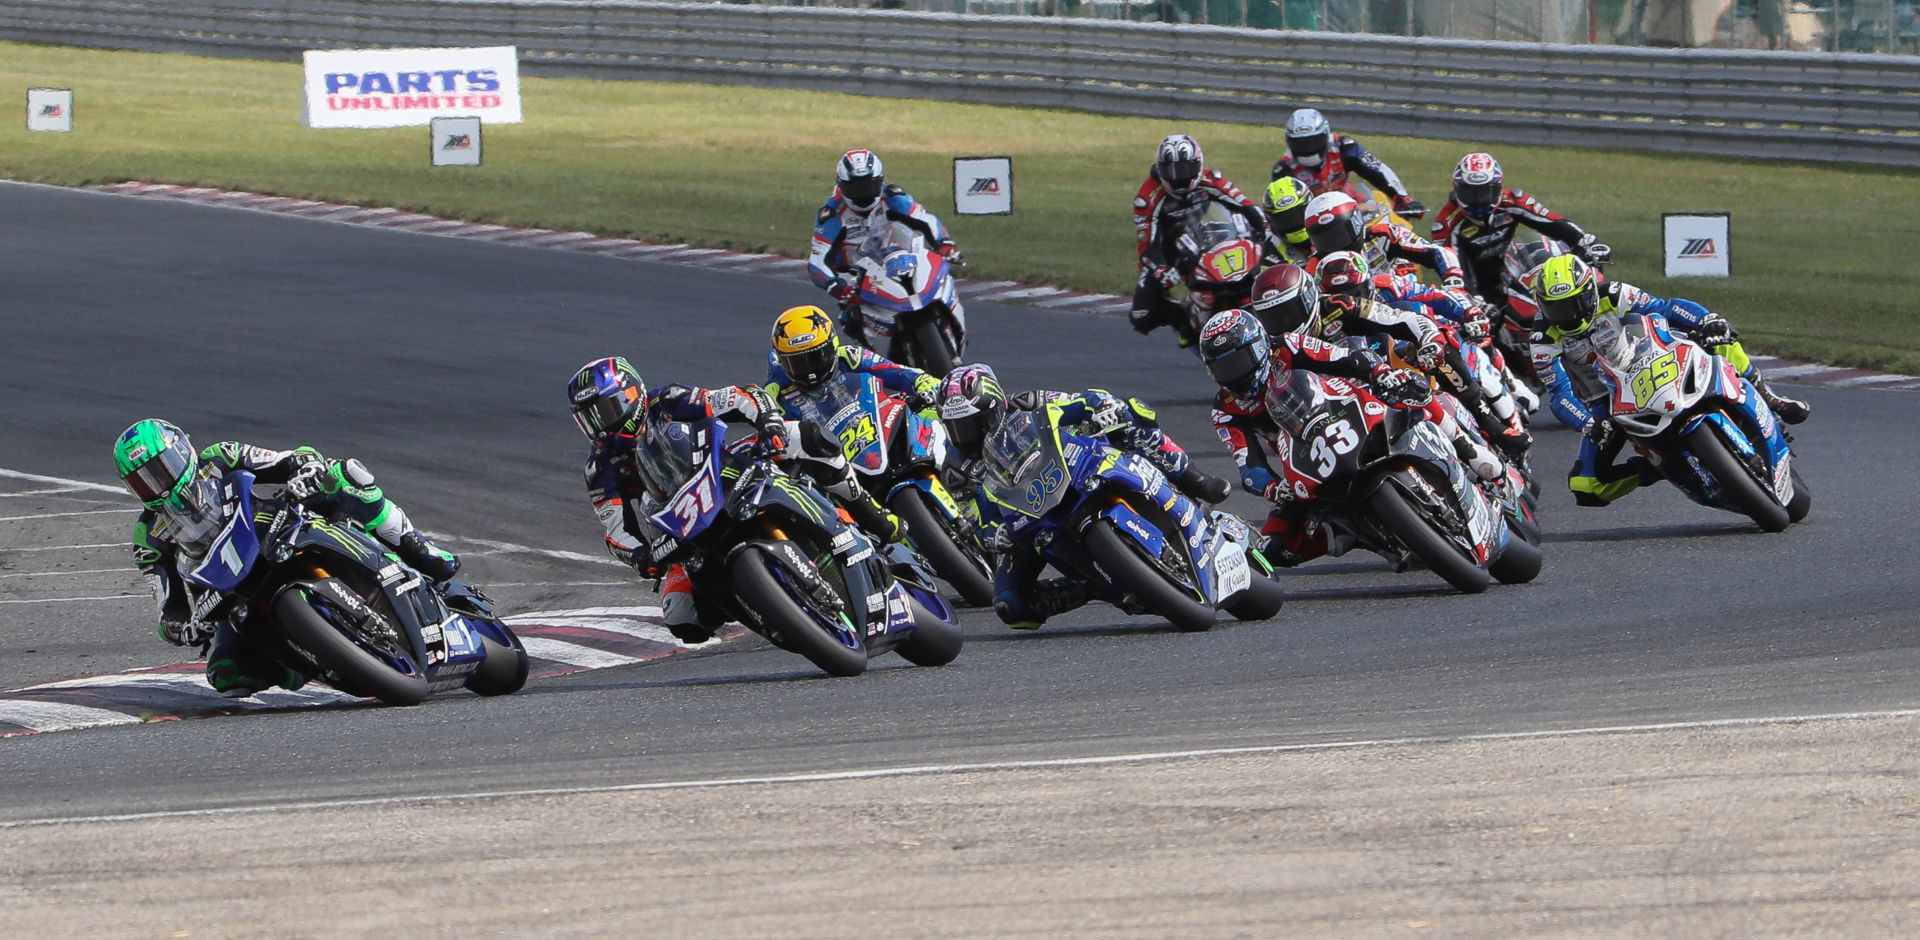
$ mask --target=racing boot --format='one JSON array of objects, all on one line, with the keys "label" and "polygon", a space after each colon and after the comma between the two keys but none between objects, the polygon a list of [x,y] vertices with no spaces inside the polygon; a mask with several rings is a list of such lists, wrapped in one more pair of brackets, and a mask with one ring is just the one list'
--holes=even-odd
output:
[{"label": "racing boot", "polygon": [[996,612],[1010,629],[1025,630],[1039,629],[1047,619],[1079,608],[1089,601],[1088,593],[1084,584],[1064,578],[1053,578],[1035,582],[1027,593],[1026,608],[1032,619],[1019,619],[1012,612],[1010,606],[1002,602],[996,603]]},{"label": "racing boot", "polygon": [[1474,472],[1484,482],[1494,482],[1504,476],[1504,467],[1500,460],[1487,448],[1482,447],[1473,441],[1471,434],[1463,432],[1456,436],[1453,441],[1455,452]]},{"label": "racing boot", "polygon": [[1810,415],[1810,407],[1806,401],[1786,397],[1772,390],[1757,370],[1751,370],[1747,377],[1775,415],[1787,424],[1797,425],[1805,421]]},{"label": "racing boot", "polygon": [[1170,481],[1184,494],[1192,498],[1211,505],[1224,502],[1232,492],[1232,488],[1228,481],[1200,470],[1190,462],[1183,471],[1176,475],[1170,475]]},{"label": "racing boot", "polygon": [[460,563],[458,557],[439,548],[416,529],[409,529],[400,539],[396,551],[402,561],[434,582],[445,582],[457,572]]},{"label": "racing boot", "polygon": [[683,567],[674,564],[668,569],[661,590],[664,624],[675,638],[688,645],[697,645],[713,638],[715,630],[701,622],[689,580]]}]

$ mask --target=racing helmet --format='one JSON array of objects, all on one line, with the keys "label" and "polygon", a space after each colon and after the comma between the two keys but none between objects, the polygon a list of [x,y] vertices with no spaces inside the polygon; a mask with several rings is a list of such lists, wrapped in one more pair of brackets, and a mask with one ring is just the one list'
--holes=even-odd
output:
[{"label": "racing helmet", "polygon": [[1155,164],[1155,172],[1163,187],[1170,193],[1178,195],[1191,192],[1197,184],[1204,167],[1204,157],[1201,147],[1191,135],[1175,134],[1164,139],[1159,146]]},{"label": "racing helmet", "polygon": [[954,369],[942,383],[938,408],[941,420],[956,448],[968,459],[978,459],[983,455],[985,439],[1004,421],[1009,407],[1008,400],[991,367],[983,364],[965,364]]},{"label": "racing helmet", "polygon": [[809,390],[821,387],[834,375],[841,346],[831,320],[821,308],[809,304],[786,309],[778,317],[772,331],[771,344],[777,362],[795,387]]},{"label": "racing helmet", "polygon": [[1302,108],[1293,111],[1286,125],[1287,148],[1296,163],[1311,168],[1320,166],[1330,145],[1331,131],[1329,122],[1318,110],[1310,108]]},{"label": "racing helmet", "polygon": [[1473,152],[1463,157],[1456,166],[1453,176],[1453,197],[1471,218],[1484,218],[1490,215],[1504,193],[1504,173],[1498,161],[1486,152]]},{"label": "racing helmet", "polygon": [[1311,190],[1303,183],[1291,175],[1272,181],[1263,195],[1261,204],[1270,221],[1273,231],[1284,236],[1304,230],[1307,206],[1313,197]]},{"label": "racing helmet", "polygon": [[843,155],[836,168],[836,181],[838,191],[847,204],[856,210],[865,211],[873,207],[883,191],[885,182],[883,168],[880,158],[871,151],[862,149],[849,151]]},{"label": "racing helmet", "polygon": [[1270,336],[1285,334],[1308,335],[1318,310],[1320,292],[1316,283],[1302,268],[1292,264],[1278,264],[1265,269],[1255,280],[1249,305],[1251,311]]},{"label": "racing helmet", "polygon": [[175,424],[152,417],[138,421],[123,431],[113,447],[116,471],[124,487],[150,509],[163,512],[178,525],[180,542],[189,545],[205,544],[220,527],[224,514],[214,473],[205,471],[188,435]]},{"label": "racing helmet", "polygon": [[1322,259],[1317,269],[1318,286],[1322,293],[1330,296],[1343,295],[1359,298],[1370,298],[1372,293],[1372,279],[1365,257],[1355,251],[1340,251],[1329,255]]},{"label": "racing helmet", "polygon": [[572,415],[583,434],[597,446],[604,446],[618,436],[636,437],[644,430],[644,411],[648,395],[642,378],[624,358],[614,357],[592,361],[578,370],[569,382],[568,391]]},{"label": "racing helmet", "polygon": [[1272,372],[1271,350],[1267,332],[1258,319],[1245,310],[1234,309],[1217,314],[1204,323],[1200,336],[1200,355],[1209,374],[1220,387],[1238,400],[1247,401],[1257,398]]},{"label": "racing helmet", "polygon": [[1540,315],[1546,326],[1563,334],[1581,334],[1589,329],[1597,309],[1601,285],[1594,269],[1576,256],[1569,254],[1549,258],[1533,275],[1527,287],[1539,305]]},{"label": "racing helmet", "polygon": [[1316,195],[1307,205],[1305,211],[1305,222],[1315,253],[1325,255],[1334,252],[1356,250],[1362,247],[1364,227],[1357,201],[1343,191]]}]

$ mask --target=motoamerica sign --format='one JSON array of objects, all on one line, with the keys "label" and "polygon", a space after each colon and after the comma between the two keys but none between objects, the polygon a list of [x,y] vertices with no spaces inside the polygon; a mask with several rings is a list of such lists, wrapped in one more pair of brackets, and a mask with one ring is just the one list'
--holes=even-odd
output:
[{"label": "motoamerica sign", "polygon": [[505,47],[305,51],[305,93],[302,123],[315,128],[370,128],[427,125],[435,117],[458,115],[479,117],[485,124],[519,123],[522,119],[516,48]]}]

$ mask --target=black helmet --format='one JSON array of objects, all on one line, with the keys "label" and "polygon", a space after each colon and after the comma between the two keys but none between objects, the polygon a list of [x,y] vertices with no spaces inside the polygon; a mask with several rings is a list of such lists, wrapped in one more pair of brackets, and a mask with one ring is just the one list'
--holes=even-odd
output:
[{"label": "black helmet", "polygon": [[1200,339],[1200,354],[1210,375],[1218,385],[1236,398],[1245,401],[1255,399],[1271,373],[1271,356],[1267,332],[1258,319],[1244,310],[1229,310],[1213,316],[1203,327]]},{"label": "black helmet", "polygon": [[1315,254],[1324,255],[1339,251],[1358,250],[1363,247],[1365,226],[1357,200],[1343,192],[1323,193],[1308,203],[1305,214],[1305,227],[1309,235]]},{"label": "black helmet", "polygon": [[939,412],[943,423],[955,447],[969,459],[981,458],[986,437],[1004,421],[1009,405],[1007,398],[991,367],[983,364],[966,364],[956,368],[945,379],[940,393]]}]

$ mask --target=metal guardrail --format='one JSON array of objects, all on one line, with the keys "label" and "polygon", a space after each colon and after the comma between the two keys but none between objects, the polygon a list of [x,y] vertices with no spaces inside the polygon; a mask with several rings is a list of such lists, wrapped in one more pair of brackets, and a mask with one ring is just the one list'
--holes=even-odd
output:
[{"label": "metal guardrail", "polygon": [[0,0],[0,39],[97,47],[293,60],[304,49],[513,44],[528,74],[728,83],[1066,109],[1150,117],[1278,125],[1295,106],[1318,106],[1355,131],[1492,142],[1652,149],[1721,155],[1920,167],[1920,59],[1897,56],[1540,45],[1062,19],[604,0]]}]

